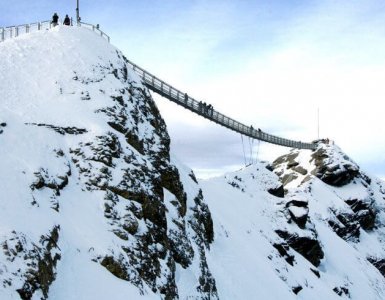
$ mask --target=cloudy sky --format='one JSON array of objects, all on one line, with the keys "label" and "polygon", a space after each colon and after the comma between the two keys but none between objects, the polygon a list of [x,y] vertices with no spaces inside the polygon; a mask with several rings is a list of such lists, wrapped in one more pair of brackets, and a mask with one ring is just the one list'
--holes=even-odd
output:
[{"label": "cloudy sky", "polygon": [[[112,44],[118,47],[129,59],[195,98],[212,104],[215,109],[246,124],[283,137],[309,142],[318,137],[317,115],[319,110],[319,136],[331,138],[351,157],[370,173],[385,178],[385,109],[382,101],[385,95],[385,0],[326,0],[322,1],[300,0],[145,0],[137,1],[109,0],[80,0],[80,13],[83,21],[100,25],[105,32],[110,35]],[[277,155],[287,152],[286,148],[251,141],[225,129],[198,117],[158,96],[153,95],[168,125],[174,151],[181,160],[194,169],[201,178],[240,168],[245,162],[249,162],[251,152],[254,159],[273,160]],[[75,18],[76,1],[22,0],[7,1],[0,0],[0,27],[49,19],[54,11],[63,16],[67,13]]]}]

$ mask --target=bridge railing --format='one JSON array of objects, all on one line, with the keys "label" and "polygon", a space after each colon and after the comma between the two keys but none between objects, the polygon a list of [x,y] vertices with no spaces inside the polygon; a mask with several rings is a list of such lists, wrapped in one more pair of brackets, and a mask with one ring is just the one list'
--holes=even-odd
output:
[{"label": "bridge railing", "polygon": [[[27,24],[18,25],[0,28],[0,42],[29,33],[52,28],[53,26],[50,21],[41,21],[43,22],[38,22]],[[105,39],[110,43],[110,37],[99,28],[99,25],[95,25],[87,23],[81,22],[78,25],[92,30]]]},{"label": "bridge railing", "polygon": [[304,149],[316,149],[316,144],[290,140],[266,133],[258,129],[257,130],[250,126],[247,126],[211,108],[204,107],[202,102],[198,101],[179,90],[166,83],[157,77],[141,68],[127,59],[127,62],[132,68],[144,81],[148,88],[176,103],[204,117],[230,129],[250,137],[256,139],[283,146]]}]

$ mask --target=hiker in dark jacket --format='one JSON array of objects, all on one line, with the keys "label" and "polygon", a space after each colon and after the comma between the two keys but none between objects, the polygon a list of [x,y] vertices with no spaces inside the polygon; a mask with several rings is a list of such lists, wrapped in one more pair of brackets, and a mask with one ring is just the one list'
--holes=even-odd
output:
[{"label": "hiker in dark jacket", "polygon": [[53,14],[51,24],[55,27],[57,24],[58,26],[58,21],[59,17],[56,12],[55,14],[54,12],[54,16]]},{"label": "hiker in dark jacket", "polygon": [[70,19],[68,15],[66,15],[64,20],[63,24],[69,26],[71,25],[71,23]]}]

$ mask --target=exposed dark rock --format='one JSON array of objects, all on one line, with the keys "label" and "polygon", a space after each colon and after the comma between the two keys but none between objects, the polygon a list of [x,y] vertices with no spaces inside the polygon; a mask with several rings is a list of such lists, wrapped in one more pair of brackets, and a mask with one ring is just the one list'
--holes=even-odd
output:
[{"label": "exposed dark rock", "polygon": [[299,163],[295,161],[288,161],[287,165],[287,169],[290,169],[299,165]]},{"label": "exposed dark rock", "polygon": [[129,277],[126,271],[122,266],[122,264],[116,261],[115,260],[112,256],[107,256],[101,261],[101,265],[103,266],[114,275],[119,278],[124,280],[128,280],[130,278]]},{"label": "exposed dark rock", "polygon": [[292,266],[295,261],[295,257],[293,255],[289,254],[290,249],[288,244],[284,243],[277,243],[273,244],[273,246],[278,252],[286,261],[288,263]]},{"label": "exposed dark rock", "polygon": [[[325,149],[321,148],[312,153],[312,158],[317,168],[311,172],[321,180],[327,184],[334,186],[340,187],[345,185],[349,183],[356,177],[360,174],[358,166],[352,162],[343,164],[344,165],[337,164],[330,160]],[[347,162],[350,161],[348,157],[346,157]]]},{"label": "exposed dark rock", "polygon": [[301,175],[305,175],[309,172],[307,170],[300,166],[296,166],[291,169],[301,174]]},{"label": "exposed dark rock", "polygon": [[208,267],[207,261],[206,259],[205,248],[209,248],[210,243],[212,243],[214,239],[213,223],[210,212],[207,205],[203,201],[203,195],[201,189],[195,200],[194,198],[195,205],[192,209],[194,213],[192,218],[190,218],[188,222],[189,222],[196,235],[194,238],[197,244],[199,253],[200,261],[200,266],[201,274],[199,278],[199,285],[197,289],[201,294],[203,299],[218,299],[217,290],[215,280]]},{"label": "exposed dark rock", "polygon": [[296,173],[289,173],[291,174],[287,174],[283,175],[282,180],[282,182],[284,186],[288,184],[299,177],[298,176]]},{"label": "exposed dark rock", "polygon": [[299,286],[292,287],[292,289],[293,293],[297,295],[303,288],[301,287],[303,286],[297,285]]},{"label": "exposed dark rock", "polygon": [[123,224],[123,229],[127,231],[129,234],[134,235],[136,234],[138,230],[139,224],[136,218],[131,217],[126,219],[124,225]]},{"label": "exposed dark rock", "polygon": [[317,239],[314,239],[310,237],[301,237],[295,233],[291,234],[285,231],[280,230],[276,230],[276,233],[287,242],[287,244],[303,256],[310,262],[315,266],[318,267],[320,263],[320,261],[324,256],[321,246]]},{"label": "exposed dark rock", "polygon": [[283,185],[280,185],[280,186],[276,188],[272,188],[268,189],[268,192],[273,195],[280,198],[284,198],[284,193],[285,193]]},{"label": "exposed dark rock", "polygon": [[306,200],[292,199],[294,200],[291,200],[286,203],[286,207],[294,206],[299,207],[308,207],[308,201]]},{"label": "exposed dark rock", "polygon": [[[298,157],[299,153],[298,152],[294,152],[289,154],[283,155],[277,158],[272,164],[273,169],[274,169],[279,165],[285,163],[288,165],[295,166],[299,164],[294,160]],[[288,168],[290,168],[289,166]]]},{"label": "exposed dark rock", "polygon": [[195,205],[194,209],[193,207],[194,215],[195,219],[190,221],[194,230],[199,236],[201,241],[203,241],[206,247],[209,248],[209,244],[213,243],[214,238],[214,234],[213,223],[209,209],[207,205],[203,201],[203,195],[200,189],[198,196],[194,199]]},{"label": "exposed dark rock", "polygon": [[232,179],[229,178],[227,182],[227,183],[235,188],[236,188],[242,191],[243,193],[244,191],[244,187],[242,187],[243,183],[242,178],[238,177],[239,176],[234,176],[234,178]]},{"label": "exposed dark rock", "polygon": [[[44,299],[48,299],[48,295],[49,287],[56,277],[55,270],[57,262],[61,257],[58,251],[59,249],[57,245],[59,234],[59,227],[57,226],[46,236],[41,236],[40,245],[34,245],[34,249],[23,254],[25,260],[31,260],[30,267],[25,275],[25,281],[22,287],[17,290],[22,300],[23,299],[32,299],[35,291],[40,289],[43,295]],[[21,255],[24,251],[22,244],[26,242],[19,242],[20,247],[15,249],[19,252],[12,254],[15,255]]]},{"label": "exposed dark rock", "polygon": [[289,206],[288,209],[290,215],[292,219],[299,227],[303,229],[305,228],[309,212],[309,209],[306,207],[298,207],[291,205],[293,206]]},{"label": "exposed dark rock", "polygon": [[33,125],[41,127],[45,127],[51,129],[52,129],[56,132],[62,135],[69,134],[77,135],[86,133],[87,131],[86,129],[73,127],[64,127],[56,126],[48,124],[29,123],[28,123],[25,123],[25,125]]},{"label": "exposed dark rock", "polygon": [[365,210],[362,210],[357,212],[356,215],[356,220],[360,223],[361,227],[365,230],[371,230],[374,228],[375,224],[376,215],[374,211],[375,210],[369,209]]},{"label": "exposed dark rock", "polygon": [[308,216],[309,215],[308,202],[307,200],[293,199],[294,200],[289,200],[286,204],[286,206],[291,218],[298,226],[299,227],[303,229],[305,228]]},{"label": "exposed dark rock", "polygon": [[[2,122],[1,124],[0,122],[0,127],[5,127],[8,125],[4,122]],[[3,129],[0,129],[0,134],[2,134],[4,132]]]},{"label": "exposed dark rock", "polygon": [[350,298],[350,296],[349,289],[345,287],[337,287],[333,288],[333,290],[336,294],[340,296],[344,295]]},{"label": "exposed dark rock", "polygon": [[355,220],[355,215],[351,214],[349,214],[345,212],[346,213],[339,213],[335,215],[337,217],[334,219],[330,219],[328,222],[329,225],[337,235],[347,241],[357,242],[359,241],[360,231],[360,226],[359,222]]},{"label": "exposed dark rock", "polygon": [[69,166],[68,167],[67,171],[65,174],[61,175],[57,175],[54,177],[49,174],[47,170],[43,169],[42,169],[38,172],[35,173],[36,179],[31,185],[30,187],[32,190],[36,189],[40,189],[44,187],[51,189],[56,191],[56,194],[60,194],[61,190],[68,185],[68,178],[71,174],[71,170]]},{"label": "exposed dark rock", "polygon": [[378,258],[374,257],[368,257],[367,260],[380,271],[380,272],[385,278],[385,259]]},{"label": "exposed dark rock", "polygon": [[180,178],[177,168],[173,167],[170,166],[162,170],[161,177],[161,185],[175,195],[181,206],[179,207],[181,208],[179,212],[182,217],[185,216],[187,208],[186,205],[187,197],[186,199],[186,194],[184,191],[182,183],[181,183],[179,178]]},{"label": "exposed dark rock", "polygon": [[144,147],[143,142],[136,134],[131,131],[126,131],[125,136],[128,143],[140,153],[143,155],[144,155]]},{"label": "exposed dark rock", "polygon": [[190,178],[197,184],[198,184],[198,182],[195,175],[193,171],[192,170],[189,174]]},{"label": "exposed dark rock", "polygon": [[309,269],[319,278],[321,277],[320,274],[321,273],[317,270],[312,268]]},{"label": "exposed dark rock", "polygon": [[81,96],[82,94],[81,99],[81,100],[85,100],[86,101],[91,100],[91,98],[88,91],[84,92],[81,92]]},{"label": "exposed dark rock", "polygon": [[144,196],[144,197],[142,205],[143,216],[146,221],[146,219],[157,225],[163,229],[167,229],[167,222],[165,212],[165,208],[164,204],[161,200],[157,198],[153,198],[148,196]]},{"label": "exposed dark rock", "polygon": [[361,227],[365,230],[371,230],[373,229],[375,224],[376,214],[375,210],[371,207],[370,203],[357,199],[350,199],[345,201],[351,208],[355,213],[355,219],[360,223]]}]

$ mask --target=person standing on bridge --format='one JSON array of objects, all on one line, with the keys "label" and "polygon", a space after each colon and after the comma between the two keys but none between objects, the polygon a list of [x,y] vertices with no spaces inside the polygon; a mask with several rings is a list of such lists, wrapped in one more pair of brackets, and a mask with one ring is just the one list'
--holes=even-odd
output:
[{"label": "person standing on bridge", "polygon": [[186,92],[184,95],[184,101],[187,106],[188,99],[188,95]]},{"label": "person standing on bridge", "polygon": [[208,114],[211,118],[213,115],[213,107],[210,103],[207,107],[208,111]]},{"label": "person standing on bridge", "polygon": [[52,19],[51,23],[53,26],[54,27],[58,25],[58,21],[59,17],[57,14],[58,13],[54,13],[53,17],[52,15]]},{"label": "person standing on bridge", "polygon": [[203,111],[206,115],[207,113],[207,103],[205,102],[203,102]]}]

